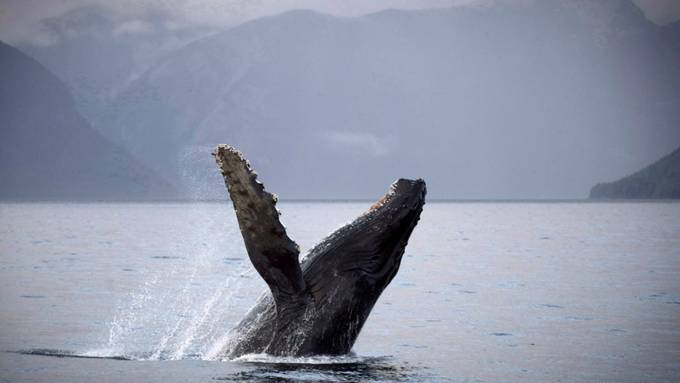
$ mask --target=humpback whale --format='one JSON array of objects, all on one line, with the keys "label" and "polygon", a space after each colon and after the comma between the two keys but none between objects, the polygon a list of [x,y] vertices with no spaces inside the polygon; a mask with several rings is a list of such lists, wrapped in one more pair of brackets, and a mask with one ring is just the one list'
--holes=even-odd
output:
[{"label": "humpback whale", "polygon": [[400,179],[392,184],[386,194],[354,221],[337,230],[311,249],[303,260],[299,262],[299,247],[287,234],[279,219],[279,213],[275,206],[277,197],[266,191],[248,162],[238,150],[226,145],[218,145],[213,154],[225,180],[250,261],[269,288],[231,333],[231,340],[222,353],[231,359],[245,354],[262,353],[280,356],[339,355],[349,353],[369,314],[380,295],[397,273],[408,240],[418,221],[425,201],[426,188],[423,179],[414,180]]}]

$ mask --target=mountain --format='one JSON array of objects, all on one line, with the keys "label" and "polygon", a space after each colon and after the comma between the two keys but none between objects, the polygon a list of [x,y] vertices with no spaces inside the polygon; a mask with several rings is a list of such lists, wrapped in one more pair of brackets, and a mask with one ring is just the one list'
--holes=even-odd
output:
[{"label": "mountain", "polygon": [[386,184],[399,177],[424,177],[433,198],[581,198],[591,184],[643,166],[680,143],[680,62],[676,51],[657,25],[648,22],[637,7],[625,0],[581,1],[550,1],[495,3],[483,6],[419,11],[387,11],[356,18],[339,18],[307,11],[296,11],[252,21],[194,42],[168,54],[118,95],[98,122],[99,128],[124,143],[146,165],[180,180],[187,196],[213,198],[225,194],[208,152],[219,142],[241,147],[269,187],[285,198],[369,198],[381,193]]},{"label": "mountain", "polygon": [[591,189],[590,196],[591,199],[660,199],[671,198],[676,199],[680,198],[680,148],[678,148],[671,153],[652,164],[637,172],[614,182],[598,184]]},{"label": "mountain", "polygon": [[123,13],[101,6],[92,5],[77,8],[60,15],[44,19],[41,23],[43,39],[25,42],[17,47],[54,72],[68,87],[75,99],[78,110],[90,122],[97,120],[103,109],[124,89],[162,56],[190,42],[213,32],[211,29],[202,27],[181,27],[171,22],[167,16],[148,7],[145,12]]},{"label": "mountain", "polygon": [[9,45],[0,42],[0,71],[2,78],[0,85],[0,183],[0,199],[21,200],[111,200],[162,199],[177,196],[170,185],[131,157],[128,152],[113,144],[91,128],[76,110],[73,100],[64,84],[37,62]]}]

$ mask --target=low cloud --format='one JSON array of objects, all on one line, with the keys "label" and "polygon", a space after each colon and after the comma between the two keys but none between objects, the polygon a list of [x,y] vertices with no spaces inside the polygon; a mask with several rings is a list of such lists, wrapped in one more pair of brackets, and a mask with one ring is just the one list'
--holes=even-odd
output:
[{"label": "low cloud", "polygon": [[134,20],[122,23],[115,27],[112,34],[116,37],[123,35],[129,34],[133,34],[150,33],[154,31],[154,27],[152,24],[142,20]]},{"label": "low cloud", "polygon": [[346,131],[332,131],[326,135],[326,139],[334,145],[360,151],[366,154],[376,157],[387,155],[390,151],[390,146],[386,139],[382,138],[370,133]]},{"label": "low cloud", "polygon": [[179,29],[186,27],[228,28],[253,19],[276,14],[295,9],[309,9],[340,16],[355,16],[387,9],[416,9],[446,7],[468,4],[487,0],[379,0],[375,1],[355,0],[177,0],[67,0],[55,1],[33,0],[3,0],[0,4],[0,39],[13,43],[20,43],[38,41],[44,45],[49,40],[44,36],[39,36],[42,20],[52,17],[58,17],[76,9],[89,6],[102,7],[129,20],[136,20],[120,25],[119,34],[144,32],[146,27],[140,21],[149,15],[163,15],[165,21]]}]

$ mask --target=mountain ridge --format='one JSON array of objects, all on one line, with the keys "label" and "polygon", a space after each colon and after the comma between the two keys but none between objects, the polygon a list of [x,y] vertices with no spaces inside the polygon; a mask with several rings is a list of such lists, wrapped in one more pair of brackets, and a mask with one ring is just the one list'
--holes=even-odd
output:
[{"label": "mountain ridge", "polygon": [[163,53],[92,116],[93,127],[134,154],[137,159],[181,188],[184,198],[212,199],[225,197],[210,153],[217,143],[236,145],[249,156],[271,189],[286,199],[362,199],[381,194],[386,184],[403,176],[427,178],[433,199],[581,199],[592,184],[641,167],[680,142],[677,126],[680,121],[680,52],[673,44],[672,29],[651,24],[634,4],[628,0],[587,1],[493,2],[484,6],[412,11],[388,10],[358,17],[336,17],[313,11],[298,10],[252,20]]},{"label": "mountain ridge", "polygon": [[[314,192],[325,198],[360,198],[379,193],[380,186],[399,176],[390,163],[402,165],[405,174],[435,174],[435,190],[448,190],[438,198],[575,198],[596,180],[649,161],[664,144],[653,135],[679,136],[668,126],[680,118],[667,104],[676,105],[673,79],[678,72],[665,56],[649,60],[665,44],[655,39],[657,29],[629,1],[607,1],[618,13],[606,16],[602,22],[581,19],[579,7],[559,1],[538,3],[536,7],[456,8],[433,11],[385,11],[354,18],[338,18],[316,12],[293,11],[248,22],[187,45],[147,71],[116,99],[102,123],[136,151],[152,157],[163,154],[148,152],[148,140],[159,141],[181,155],[167,161],[195,177],[190,183],[217,182],[208,160],[200,167],[195,166],[215,143],[226,142],[244,149],[283,198],[308,198]],[[577,172],[599,171],[589,164],[615,158],[614,169],[559,186],[554,172],[513,156],[512,152],[525,152],[536,164],[557,153],[557,167],[569,178],[578,178]],[[411,165],[417,162],[446,163],[451,159],[450,174],[459,174],[460,184],[441,182],[445,167],[438,165],[436,170]],[[615,139],[604,148],[582,140],[594,128]],[[335,174],[304,179],[304,174],[320,174],[315,162]],[[475,173],[454,164],[466,158],[477,166]],[[658,132],[635,141],[644,124]],[[499,142],[493,129],[517,131]],[[525,149],[521,140],[540,139],[538,144]],[[353,190],[352,183],[363,183],[370,192]],[[556,110],[556,120],[539,110]],[[290,166],[276,165],[284,157]]]},{"label": "mountain ridge", "polygon": [[171,52],[200,37],[213,33],[212,29],[199,27],[175,29],[168,26],[163,15],[148,10],[140,15],[130,15],[95,4],[73,9],[61,15],[47,18],[41,21],[44,36],[49,36],[48,41],[33,44],[26,42],[16,47],[47,67],[66,84],[74,98],[79,112],[91,123],[97,120],[102,112],[116,95],[123,90],[149,67],[166,53]]},{"label": "mountain ridge", "polygon": [[680,146],[677,149],[651,164],[640,170],[616,181],[597,184],[591,189],[589,199],[680,199]]},{"label": "mountain ridge", "polygon": [[0,175],[3,180],[0,190],[0,199],[7,200],[141,200],[175,198],[176,194],[170,185],[135,160],[124,150],[112,143],[90,127],[75,109],[75,105],[65,85],[39,63],[13,47],[0,41],[0,70],[3,74],[3,80],[0,86],[0,112],[2,129],[0,133]]}]

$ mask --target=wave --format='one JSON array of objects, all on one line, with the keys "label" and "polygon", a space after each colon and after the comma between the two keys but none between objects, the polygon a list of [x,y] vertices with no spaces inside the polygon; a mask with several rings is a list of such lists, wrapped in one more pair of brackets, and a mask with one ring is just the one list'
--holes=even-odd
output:
[{"label": "wave", "polygon": [[102,359],[121,360],[134,360],[135,358],[129,356],[109,354],[81,353],[68,350],[56,349],[36,348],[38,349],[33,349],[13,351],[8,351],[8,352],[26,355],[45,356],[49,357],[68,358]]}]

